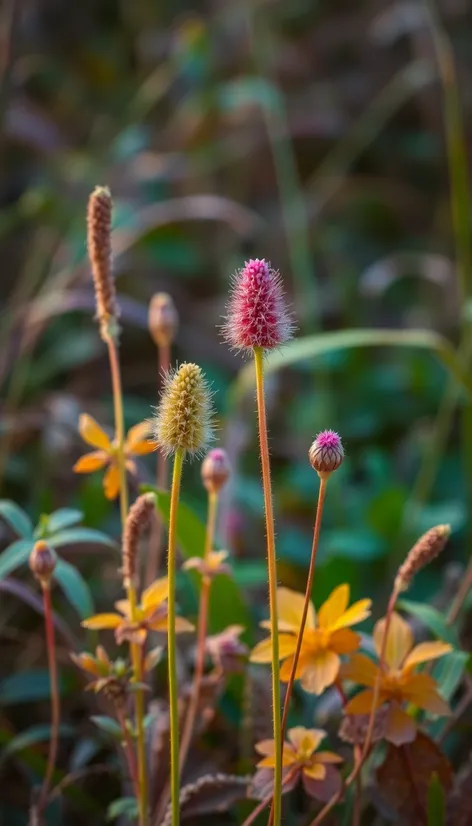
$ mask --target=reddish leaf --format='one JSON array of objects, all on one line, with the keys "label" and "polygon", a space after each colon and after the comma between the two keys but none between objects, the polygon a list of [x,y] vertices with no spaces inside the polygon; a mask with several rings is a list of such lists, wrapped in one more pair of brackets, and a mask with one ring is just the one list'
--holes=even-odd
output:
[{"label": "reddish leaf", "polygon": [[[253,777],[248,790],[248,797],[259,800],[265,799],[273,793],[274,775],[274,771],[269,768],[262,768],[257,771]],[[293,772],[293,767],[287,767],[283,770],[283,783],[282,794],[287,793],[295,788],[300,778],[301,769]]]},{"label": "reddish leaf", "polygon": [[309,777],[303,773],[302,776],[303,785],[306,793],[310,796],[322,802],[327,802],[340,791],[342,783],[340,773],[334,766],[326,765],[326,774],[324,780],[316,780]]},{"label": "reddish leaf", "polygon": [[472,797],[471,793],[472,777],[472,760],[469,760],[468,764],[464,767],[456,781],[454,789],[449,799],[447,807],[446,822],[447,826],[469,826],[472,822]]},{"label": "reddish leaf", "polygon": [[383,797],[390,807],[400,815],[402,826],[420,826],[427,823],[427,794],[432,775],[436,773],[440,782],[446,790],[450,788],[452,781],[452,770],[448,760],[433,741],[423,733],[419,733],[414,741],[399,747],[389,744],[385,760],[376,773],[377,783]]}]

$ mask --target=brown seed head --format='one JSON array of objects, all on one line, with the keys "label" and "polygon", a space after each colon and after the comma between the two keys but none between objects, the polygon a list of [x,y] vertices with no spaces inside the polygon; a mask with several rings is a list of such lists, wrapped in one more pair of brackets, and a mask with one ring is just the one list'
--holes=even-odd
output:
[{"label": "brown seed head", "polygon": [[143,532],[149,527],[155,514],[155,495],[150,492],[139,496],[129,510],[124,529],[122,551],[123,565],[122,570],[124,586],[127,587],[131,584],[136,584],[138,550],[139,546],[139,542]]},{"label": "brown seed head", "polygon": [[104,341],[117,337],[119,332],[118,321],[119,312],[116,300],[115,286],[111,266],[111,235],[112,201],[109,189],[105,187],[97,187],[89,198],[87,218],[88,238],[88,250],[95,290],[97,314],[97,318],[100,324],[100,334]]},{"label": "brown seed head", "polygon": [[148,323],[150,334],[157,347],[170,347],[174,340],[178,327],[178,314],[172,298],[168,293],[161,292],[155,294],[152,298],[149,306]]},{"label": "brown seed head", "polygon": [[228,455],[226,451],[220,448],[216,448],[209,451],[202,464],[201,473],[203,484],[208,493],[219,493],[229,478],[231,471],[231,467]]},{"label": "brown seed head", "polygon": [[395,581],[395,589],[399,592],[404,591],[408,589],[415,575],[443,551],[451,532],[450,525],[445,524],[436,526],[432,528],[424,534],[419,539],[409,552],[405,561],[401,566],[397,574]]},{"label": "brown seed head", "polygon": [[43,588],[48,588],[50,584],[57,562],[57,557],[55,551],[46,544],[43,540],[39,540],[35,544],[29,558],[29,565],[32,572],[35,577],[40,583]]}]

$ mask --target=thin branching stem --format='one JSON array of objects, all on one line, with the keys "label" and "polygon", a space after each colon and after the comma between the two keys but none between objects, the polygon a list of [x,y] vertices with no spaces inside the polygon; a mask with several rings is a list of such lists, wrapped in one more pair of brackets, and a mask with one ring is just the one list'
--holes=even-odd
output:
[{"label": "thin branching stem", "polygon": [[46,639],[51,697],[51,732],[47,765],[40,796],[39,805],[39,812],[43,811],[47,801],[48,794],[55,768],[58,748],[60,713],[60,707],[57,666],[55,647],[55,635],[52,611],[50,584],[42,586],[44,610]]}]

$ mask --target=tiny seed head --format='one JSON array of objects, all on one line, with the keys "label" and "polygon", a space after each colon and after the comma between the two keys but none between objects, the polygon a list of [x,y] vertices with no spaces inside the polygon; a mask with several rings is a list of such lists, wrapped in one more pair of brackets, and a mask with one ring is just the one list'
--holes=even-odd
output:
[{"label": "tiny seed head", "polygon": [[228,455],[226,451],[220,448],[216,448],[209,451],[202,464],[201,473],[203,484],[208,493],[219,493],[228,480],[231,472],[231,468]]},{"label": "tiny seed head", "polygon": [[54,572],[57,562],[57,557],[55,551],[42,540],[38,540],[35,544],[29,558],[29,565],[32,572],[35,577],[40,583],[43,588],[48,588]]},{"label": "tiny seed head", "polygon": [[341,466],[344,456],[344,451],[340,437],[335,431],[327,430],[319,433],[309,449],[309,459],[312,466],[317,472],[320,478],[326,478]]},{"label": "tiny seed head", "polygon": [[111,239],[112,199],[109,189],[105,187],[97,187],[89,198],[87,218],[88,242],[88,250],[95,290],[97,316],[100,326],[100,334],[105,342],[110,338],[117,338],[119,332],[118,321],[119,312],[116,300],[116,294],[111,265]]},{"label": "tiny seed head", "polygon": [[174,341],[178,326],[178,314],[175,305],[171,296],[163,292],[155,294],[152,298],[149,306],[148,323],[150,334],[157,347],[169,347]]},{"label": "tiny seed head", "polygon": [[395,589],[399,593],[408,589],[415,575],[441,553],[445,547],[449,538],[451,531],[450,525],[446,524],[433,527],[420,537],[413,547],[410,550],[404,562],[399,569],[395,581]]},{"label": "tiny seed head", "polygon": [[142,533],[148,528],[155,513],[155,497],[153,493],[149,492],[139,496],[129,510],[126,521],[123,536],[123,545],[122,549],[123,563],[122,573],[123,575],[123,582],[126,588],[133,584],[136,585],[137,563],[139,544]]},{"label": "tiny seed head", "polygon": [[154,433],[160,447],[167,456],[179,450],[195,455],[201,453],[213,437],[213,414],[210,390],[200,367],[191,363],[183,363],[177,370],[169,373],[165,379],[164,388],[154,422]]}]

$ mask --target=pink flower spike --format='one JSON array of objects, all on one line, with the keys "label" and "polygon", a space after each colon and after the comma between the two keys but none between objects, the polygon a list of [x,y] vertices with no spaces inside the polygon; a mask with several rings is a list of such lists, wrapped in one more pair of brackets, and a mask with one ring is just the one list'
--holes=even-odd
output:
[{"label": "pink flower spike", "polygon": [[223,327],[225,339],[236,349],[247,350],[257,347],[265,349],[272,349],[282,344],[291,338],[294,326],[292,318],[286,307],[280,274],[271,268],[270,264],[263,259],[250,259],[234,277],[230,296],[227,307],[227,313]]},{"label": "pink flower spike", "polygon": [[309,459],[312,466],[317,472],[321,478],[328,476],[341,465],[344,457],[344,451],[340,437],[335,431],[329,430],[321,431],[312,444],[309,451]]}]

